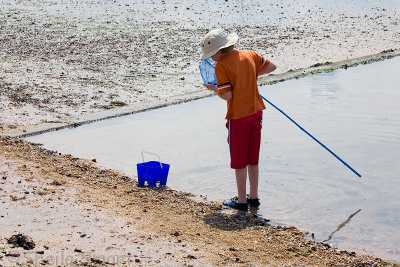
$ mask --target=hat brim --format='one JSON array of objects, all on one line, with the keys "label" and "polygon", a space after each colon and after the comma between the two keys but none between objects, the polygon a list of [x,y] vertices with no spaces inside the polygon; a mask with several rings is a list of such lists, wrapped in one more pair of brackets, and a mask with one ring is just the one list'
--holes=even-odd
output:
[{"label": "hat brim", "polygon": [[213,56],[214,55],[221,49],[228,47],[237,43],[239,37],[238,36],[236,33],[232,33],[228,36],[227,41],[228,39],[227,43],[224,44],[216,48],[208,53],[202,54],[201,58],[200,59],[202,60],[207,59]]}]

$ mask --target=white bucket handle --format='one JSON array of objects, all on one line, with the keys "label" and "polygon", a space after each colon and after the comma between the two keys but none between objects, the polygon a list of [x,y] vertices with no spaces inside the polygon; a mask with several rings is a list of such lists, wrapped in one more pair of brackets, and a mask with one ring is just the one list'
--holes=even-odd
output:
[{"label": "white bucket handle", "polygon": [[160,158],[161,157],[157,154],[150,152],[146,151],[142,151],[141,153],[142,155],[142,159],[144,163],[144,156],[143,154],[145,153],[158,157],[159,163],[160,163],[160,167],[163,168]]}]

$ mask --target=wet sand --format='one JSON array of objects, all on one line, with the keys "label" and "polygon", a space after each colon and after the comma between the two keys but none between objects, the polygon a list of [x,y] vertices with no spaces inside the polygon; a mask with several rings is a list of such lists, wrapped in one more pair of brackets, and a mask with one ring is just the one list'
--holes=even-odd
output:
[{"label": "wet sand", "polygon": [[[140,264],[145,265],[173,266],[177,265],[200,266],[230,265],[247,266],[289,266],[396,266],[395,264],[369,256],[362,256],[350,251],[340,251],[325,244],[315,242],[306,238],[306,234],[293,227],[276,227],[269,225],[267,220],[247,214],[236,213],[223,209],[219,203],[204,201],[195,201],[190,194],[166,188],[162,190],[138,187],[135,179],[114,171],[97,167],[95,162],[74,157],[43,149],[40,145],[28,143],[20,139],[10,138],[0,138],[0,169],[1,173],[0,208],[0,265],[26,265],[30,264],[57,265],[105,265],[113,263],[123,266]],[[19,232],[30,237],[36,245],[31,251],[8,244],[7,239]]]}]

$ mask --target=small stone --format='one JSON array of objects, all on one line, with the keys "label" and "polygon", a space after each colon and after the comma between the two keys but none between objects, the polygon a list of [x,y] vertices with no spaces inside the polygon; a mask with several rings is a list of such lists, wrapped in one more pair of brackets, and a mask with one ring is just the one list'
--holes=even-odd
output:
[{"label": "small stone", "polygon": [[104,261],[100,259],[95,258],[91,258],[91,261],[94,263],[100,264],[104,263]]},{"label": "small stone", "polygon": [[37,254],[44,254],[44,251],[36,251]]},{"label": "small stone", "polygon": [[188,255],[187,258],[190,259],[198,259],[196,257],[192,255]]},{"label": "small stone", "polygon": [[230,247],[229,250],[232,251],[236,251],[238,250],[232,247]]},{"label": "small stone", "polygon": [[81,234],[80,235],[81,239],[82,238],[86,236],[86,235],[87,234],[83,233]]},{"label": "small stone", "polygon": [[135,262],[139,262],[137,263],[141,262],[141,260],[137,258],[136,257]]},{"label": "small stone", "polygon": [[172,234],[175,236],[179,236],[181,234],[177,231],[176,231]]},{"label": "small stone", "polygon": [[78,248],[76,248],[75,247],[74,252],[81,253],[82,253],[82,250]]},{"label": "small stone", "polygon": [[20,255],[20,253],[16,252],[9,252],[5,254],[5,256],[10,257],[19,257]]}]

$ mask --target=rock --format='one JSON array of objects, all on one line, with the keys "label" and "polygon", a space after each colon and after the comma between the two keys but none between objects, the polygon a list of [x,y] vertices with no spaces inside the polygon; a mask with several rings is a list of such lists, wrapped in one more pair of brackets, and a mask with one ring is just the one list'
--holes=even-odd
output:
[{"label": "rock", "polygon": [[86,236],[86,235],[87,234],[83,233],[81,234],[80,235],[81,239],[82,238]]},{"label": "rock", "polygon": [[35,246],[35,244],[31,238],[27,236],[20,233],[17,234],[12,236],[7,240],[9,244],[11,244],[17,247],[22,247],[26,250],[30,250],[34,248]]},{"label": "rock", "polygon": [[42,251],[36,251],[37,254],[44,254],[44,251],[40,250]]},{"label": "rock", "polygon": [[51,185],[60,186],[64,184],[63,182],[56,179],[56,181],[55,179],[52,183],[51,181]]},{"label": "rock", "polygon": [[177,231],[176,231],[172,234],[175,236],[179,236],[181,234]]},{"label": "rock", "polygon": [[19,257],[20,255],[20,253],[16,252],[7,252],[5,255],[5,256],[10,257]]},{"label": "rock", "polygon": [[76,249],[75,247],[74,252],[80,253],[84,253],[83,252],[81,249],[77,248]]},{"label": "rock", "polygon": [[190,259],[198,259],[196,257],[192,255],[188,255],[187,258]]},{"label": "rock", "polygon": [[91,262],[99,264],[103,264],[105,262],[103,260],[95,258],[91,258]]}]

